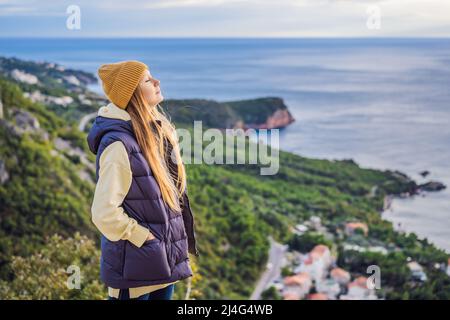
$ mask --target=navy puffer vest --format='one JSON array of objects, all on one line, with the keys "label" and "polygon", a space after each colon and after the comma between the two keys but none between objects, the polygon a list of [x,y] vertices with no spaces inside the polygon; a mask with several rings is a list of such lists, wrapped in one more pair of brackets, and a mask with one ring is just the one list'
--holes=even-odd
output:
[{"label": "navy puffer vest", "polygon": [[126,213],[152,232],[156,238],[145,242],[141,247],[137,247],[127,240],[111,241],[102,235],[101,240],[101,257],[100,272],[102,281],[108,286],[123,289],[140,286],[160,284],[184,279],[193,275],[189,261],[188,252],[198,255],[195,240],[193,218],[186,192],[183,198],[183,214],[174,212],[163,200],[159,186],[152,174],[151,169],[141,151],[132,129],[131,121],[97,116],[87,138],[90,150],[96,155],[96,176],[98,181],[99,159],[104,149],[113,142],[120,141],[124,144],[129,157],[132,174],[132,183],[122,205]]}]

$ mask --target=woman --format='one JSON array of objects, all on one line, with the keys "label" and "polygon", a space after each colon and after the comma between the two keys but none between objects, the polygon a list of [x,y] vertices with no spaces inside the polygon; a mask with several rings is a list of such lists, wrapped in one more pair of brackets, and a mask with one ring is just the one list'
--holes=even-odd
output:
[{"label": "woman", "polygon": [[90,150],[96,155],[96,176],[97,182],[91,210],[93,222],[102,234],[101,245],[102,250],[100,268],[101,279],[108,287],[108,299],[171,299],[175,283],[192,275],[188,252],[198,256],[194,228],[194,218],[189,204],[185,171],[181,158],[174,127],[158,109],[160,103],[163,99],[158,80],[154,78],[145,64],[138,61],[123,61],[115,63],[103,65],[97,70],[105,93],[111,102],[105,106],[101,107],[87,138]]}]

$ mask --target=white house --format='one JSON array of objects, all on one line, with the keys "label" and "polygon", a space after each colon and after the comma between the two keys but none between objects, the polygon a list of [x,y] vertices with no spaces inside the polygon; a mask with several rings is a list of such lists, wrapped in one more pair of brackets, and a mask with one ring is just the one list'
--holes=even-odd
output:
[{"label": "white house", "polygon": [[348,291],[346,295],[341,295],[340,298],[342,300],[376,300],[377,298],[374,289],[369,289],[367,286],[367,278],[362,276],[360,276],[353,281],[349,283],[347,287]]},{"label": "white house", "polygon": [[17,69],[13,69],[15,70],[12,70],[11,75],[15,80],[25,83],[30,84],[36,84],[38,83],[38,79],[35,75],[27,73],[23,71]]},{"label": "white house", "polygon": [[450,276],[450,258],[448,258],[447,270],[446,271],[447,275]]},{"label": "white house", "polygon": [[426,281],[427,279],[427,277],[421,265],[415,261],[412,261],[407,264],[407,265],[410,270],[412,274],[412,277],[416,280],[422,281]]},{"label": "white house", "polygon": [[315,286],[317,292],[320,293],[326,294],[327,298],[330,299],[336,299],[337,295],[340,293],[341,289],[339,283],[332,279],[328,278],[323,280],[316,283]]},{"label": "white house", "polygon": [[284,284],[283,297],[287,297],[292,298],[296,296],[299,299],[303,299],[309,292],[311,288],[312,283],[310,275],[306,273],[299,273],[291,276],[285,277],[283,282]]},{"label": "white house", "polygon": [[348,235],[352,235],[354,234],[356,230],[361,230],[366,237],[367,235],[369,230],[367,224],[362,222],[350,222],[345,225],[345,233]]},{"label": "white house", "polygon": [[302,262],[295,270],[295,272],[304,272],[309,274],[314,281],[318,282],[325,278],[328,270],[332,262],[331,252],[327,246],[323,245],[316,245],[311,251]]},{"label": "white house", "polygon": [[335,268],[330,271],[330,277],[339,284],[342,285],[346,285],[350,282],[351,278],[351,277],[350,273],[345,270],[341,268]]}]

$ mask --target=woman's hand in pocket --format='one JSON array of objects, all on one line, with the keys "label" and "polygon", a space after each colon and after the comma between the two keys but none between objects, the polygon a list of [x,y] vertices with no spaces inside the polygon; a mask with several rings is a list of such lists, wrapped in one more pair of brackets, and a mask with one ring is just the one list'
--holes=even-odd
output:
[{"label": "woman's hand in pocket", "polygon": [[150,232],[146,239],[146,242],[152,240],[156,238],[156,237]]}]

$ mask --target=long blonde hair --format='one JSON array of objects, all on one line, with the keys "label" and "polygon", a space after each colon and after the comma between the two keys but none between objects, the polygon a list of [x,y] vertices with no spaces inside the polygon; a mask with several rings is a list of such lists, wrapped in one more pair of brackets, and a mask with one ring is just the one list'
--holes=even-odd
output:
[{"label": "long blonde hair", "polygon": [[[186,188],[186,175],[184,165],[182,161],[176,134],[175,128],[167,118],[164,112],[159,110],[160,104],[154,107],[147,104],[139,85],[134,92],[127,106],[127,111],[130,115],[133,129],[138,143],[144,156],[145,157],[160,188],[163,199],[171,209],[177,212],[181,212],[180,200]],[[157,120],[161,121],[161,125],[157,124]]]}]

